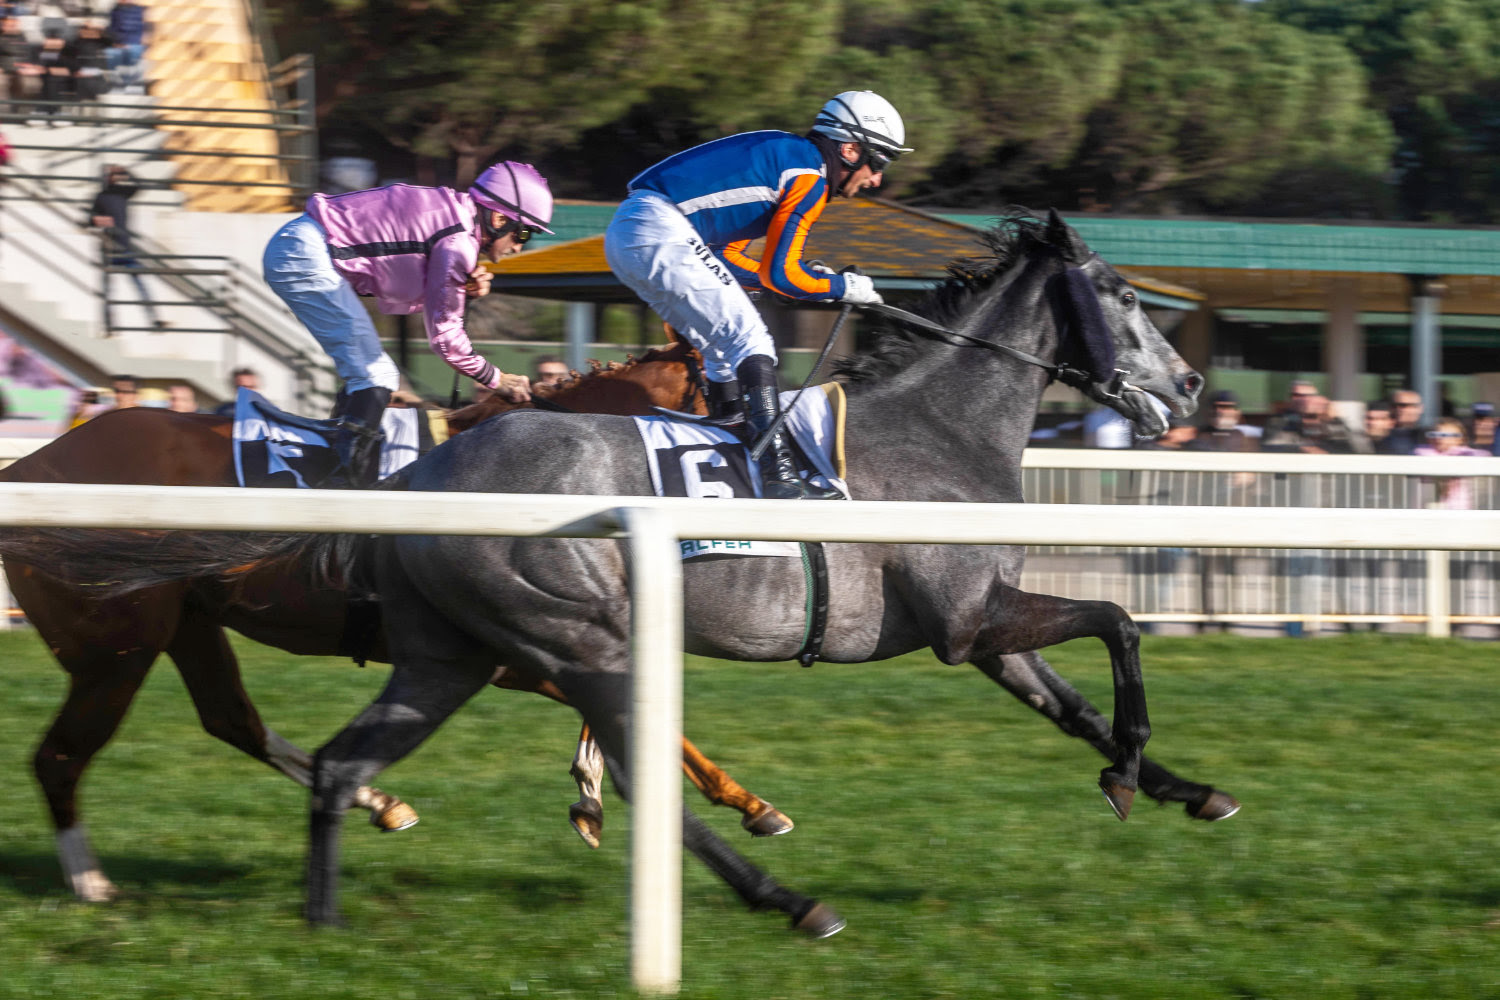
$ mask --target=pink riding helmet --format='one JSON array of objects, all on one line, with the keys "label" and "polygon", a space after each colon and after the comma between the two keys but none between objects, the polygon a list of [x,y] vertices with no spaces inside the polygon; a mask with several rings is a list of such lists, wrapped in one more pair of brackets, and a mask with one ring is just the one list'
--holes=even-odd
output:
[{"label": "pink riding helmet", "polygon": [[504,161],[487,167],[474,182],[468,192],[477,205],[497,211],[506,217],[548,234],[554,232],[545,225],[552,219],[553,200],[547,180],[532,165],[513,161]]}]

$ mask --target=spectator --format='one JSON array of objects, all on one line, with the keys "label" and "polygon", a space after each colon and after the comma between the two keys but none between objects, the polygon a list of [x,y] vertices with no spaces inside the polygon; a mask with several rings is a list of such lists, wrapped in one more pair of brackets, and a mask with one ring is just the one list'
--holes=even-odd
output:
[{"label": "spectator", "polygon": [[179,413],[200,413],[195,392],[190,386],[183,383],[173,383],[167,388],[168,402],[167,409]]},{"label": "spectator", "polygon": [[1475,402],[1472,407],[1472,422],[1470,436],[1471,446],[1492,455],[1500,456],[1500,435],[1497,435],[1497,420],[1493,404],[1486,402]]},{"label": "spectator", "polygon": [[108,34],[113,43],[108,54],[107,67],[115,76],[115,84],[122,93],[144,93],[141,64],[149,29],[144,7],[132,0],[117,0],[110,13]]},{"label": "spectator", "polygon": [[[1487,457],[1488,453],[1467,445],[1467,433],[1461,421],[1452,417],[1444,417],[1439,420],[1432,430],[1425,432],[1428,444],[1415,448],[1413,454],[1417,455],[1443,457]],[[1441,509],[1462,510],[1473,509],[1473,497],[1472,480],[1465,477],[1442,477],[1434,480],[1437,486],[1437,500],[1435,506]]]},{"label": "spectator", "polygon": [[240,387],[258,392],[260,388],[257,372],[249,367],[237,367],[231,372],[230,383],[231,392],[229,399],[214,410],[215,415],[232,418],[235,416],[236,401]]},{"label": "spectator", "polygon": [[551,355],[544,355],[537,358],[535,362],[535,376],[532,381],[536,385],[552,385],[567,380],[571,374],[567,365],[558,357]]},{"label": "spectator", "polygon": [[1308,454],[1352,454],[1355,450],[1352,432],[1341,419],[1330,414],[1328,401],[1310,381],[1296,380],[1292,384],[1287,410],[1272,420],[1266,431],[1262,446],[1267,452],[1298,452]]},{"label": "spectator", "polygon": [[75,59],[75,87],[77,99],[81,102],[93,102],[109,90],[108,76],[106,72],[109,47],[109,41],[105,38],[100,20],[88,19],[79,29],[73,44]]},{"label": "spectator", "polygon": [[1374,454],[1393,454],[1390,436],[1395,424],[1395,419],[1392,404],[1385,401],[1375,401],[1367,405],[1364,418],[1364,436],[1368,452]]},{"label": "spectator", "polygon": [[74,97],[75,53],[60,32],[54,29],[47,32],[42,42],[31,50],[31,62],[41,68],[41,100],[47,103],[40,109],[47,117],[49,124],[56,125],[71,124],[60,117],[63,108],[62,103]]},{"label": "spectator", "polygon": [[1086,415],[1083,422],[1084,447],[1118,449],[1131,447],[1133,443],[1133,429],[1129,420],[1110,407],[1099,407]]},{"label": "spectator", "polygon": [[[106,258],[111,266],[127,268],[152,327],[163,329],[168,324],[159,317],[142,275],[138,273],[139,264],[133,253],[133,235],[129,226],[128,202],[141,190],[124,166],[111,165],[106,168],[104,186],[96,196],[90,210],[90,224],[101,231]],[[113,328],[109,274],[106,274],[104,311],[106,327]]]},{"label": "spectator", "polygon": [[1387,438],[1389,448],[1383,453],[1397,455],[1412,455],[1418,447],[1425,445],[1425,431],[1423,423],[1424,406],[1420,394],[1409,388],[1392,393],[1392,405],[1395,422]]},{"label": "spectator", "polygon": [[87,387],[79,390],[77,398],[70,409],[63,428],[64,432],[77,427],[112,407],[101,401],[104,391],[96,387]]},{"label": "spectator", "polygon": [[41,90],[41,67],[32,61],[32,44],[25,34],[19,17],[7,16],[0,19],[0,98],[19,100],[38,97]]},{"label": "spectator", "polygon": [[114,398],[113,409],[120,409],[134,407],[140,404],[137,380],[131,375],[119,374],[111,376],[111,388]]},{"label": "spectator", "polygon": [[1142,443],[1140,448],[1152,450],[1193,450],[1197,436],[1197,428],[1190,420],[1173,416],[1169,418],[1167,431],[1159,439]]},{"label": "spectator", "polygon": [[1228,389],[1213,394],[1210,398],[1212,409],[1205,424],[1196,437],[1192,446],[1194,450],[1233,452],[1252,452],[1261,450],[1259,440],[1244,431],[1242,427],[1243,416],[1237,395]]}]

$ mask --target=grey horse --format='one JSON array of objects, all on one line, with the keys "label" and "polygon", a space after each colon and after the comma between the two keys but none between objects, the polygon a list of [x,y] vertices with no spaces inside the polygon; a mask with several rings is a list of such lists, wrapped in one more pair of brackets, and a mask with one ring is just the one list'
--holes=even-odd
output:
[{"label": "grey horse", "polygon": [[[1132,287],[1053,213],[1046,222],[1016,215],[989,234],[990,258],[961,263],[922,311],[953,332],[931,338],[910,329],[888,333],[871,352],[843,363],[838,375],[847,388],[847,477],[862,499],[967,502],[1021,502],[1020,462],[1042,391],[1060,366],[1086,394],[1128,416],[1141,436],[1158,436],[1167,425],[1147,393],[1181,416],[1193,412],[1203,380],[1171,348],[1144,313]],[[609,540],[399,536],[377,543],[373,561],[392,642],[393,672],[381,696],[316,755],[306,911],[312,922],[337,921],[338,832],[355,790],[412,750],[490,680],[496,661],[556,683],[591,724],[619,793],[630,797],[626,734],[630,697],[630,607],[625,548]],[[1202,785],[1190,789],[1142,757],[1149,731],[1135,624],[1118,605],[1029,594],[1016,589],[1025,550],[996,546],[831,544],[826,547],[830,600],[823,659],[840,663],[878,660],[929,647],[947,664],[968,661],[1110,757],[1099,784],[1122,820],[1142,779],[1150,793],[1187,801],[1189,809],[1227,815],[1238,804]],[[405,488],[416,491],[649,495],[653,490],[630,419],[518,412],[463,434],[407,470]],[[685,564],[685,648],[704,656],[751,661],[789,660],[803,639],[804,578],[795,559],[733,559]],[[834,933],[843,922],[830,908],[781,886],[748,863],[685,809],[684,844],[755,907],[779,909],[814,936]],[[1102,639],[1110,654],[1116,697],[1113,729],[1033,651],[1085,635]]]},{"label": "grey horse", "polygon": [[[180,549],[158,536],[128,561],[114,548],[65,546],[62,536],[48,539],[53,566],[66,578],[68,560],[106,559],[113,577],[84,565],[71,567],[84,580],[114,579],[121,588],[151,585],[165,576],[225,571],[256,559],[287,559],[327,568],[339,579],[372,579],[383,601],[393,670],[382,695],[316,754],[313,777],[307,915],[315,923],[337,922],[338,843],[342,820],[359,787],[416,747],[493,677],[496,662],[560,688],[589,723],[621,796],[631,795],[625,737],[630,698],[629,568],[623,543],[609,540],[401,536],[365,541],[349,536],[213,536],[185,532]],[[842,362],[836,377],[847,387],[847,477],[860,499],[1012,503],[1022,501],[1020,461],[1043,389],[1057,376],[1130,418],[1140,436],[1157,437],[1167,426],[1152,396],[1181,416],[1193,412],[1203,380],[1172,350],[1143,311],[1131,286],[1053,213],[1045,222],[1018,213],[986,236],[989,255],[953,264],[950,279],[919,308],[927,323],[887,329],[869,351]],[[1126,819],[1137,787],[1159,801],[1180,801],[1195,819],[1222,820],[1240,807],[1229,794],[1178,777],[1142,754],[1149,732],[1135,623],[1115,604],[1030,594],[1017,589],[1025,549],[1006,546],[830,544],[826,548],[830,596],[823,660],[864,663],[930,647],[944,663],[967,662],[1109,759],[1098,781],[1116,815]],[[408,468],[395,486],[415,491],[649,495],[653,488],[631,419],[519,411],[470,429]],[[796,654],[803,639],[806,583],[798,560],[761,558],[685,563],[685,645],[691,652],[726,659],[779,662]],[[830,907],[786,888],[744,860],[685,808],[683,843],[755,908],[781,909],[798,929],[822,937],[844,926]],[[1104,641],[1113,667],[1115,714],[1113,726],[1034,651],[1086,635]],[[142,536],[114,533],[109,545],[138,544]]]}]

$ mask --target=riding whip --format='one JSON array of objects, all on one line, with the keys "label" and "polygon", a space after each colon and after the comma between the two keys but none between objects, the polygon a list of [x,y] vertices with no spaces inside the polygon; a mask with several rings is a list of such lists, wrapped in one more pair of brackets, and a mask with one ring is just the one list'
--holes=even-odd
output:
[{"label": "riding whip", "polygon": [[802,394],[813,381],[832,348],[844,324],[853,309],[852,304],[844,304],[841,309],[831,329],[825,344],[812,368],[791,402],[777,417],[751,448],[750,455],[752,461],[758,461],[799,401]]}]

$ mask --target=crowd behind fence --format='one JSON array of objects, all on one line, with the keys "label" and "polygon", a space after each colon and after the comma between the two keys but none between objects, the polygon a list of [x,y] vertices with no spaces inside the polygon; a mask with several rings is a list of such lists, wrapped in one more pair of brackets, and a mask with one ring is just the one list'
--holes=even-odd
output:
[{"label": "crowd behind fence", "polygon": [[[1491,636],[1500,622],[1495,551],[1429,554],[1411,551],[1371,551],[1071,547],[1051,545],[1031,549],[1023,585],[1029,590],[1121,603],[1143,622],[1185,622],[1199,626],[1272,625],[1294,636],[1325,626],[1418,629],[1436,611],[1463,635]],[[1441,484],[1455,471],[1468,472],[1474,509],[1500,510],[1500,460],[1246,454],[1219,455],[1029,449],[1022,477],[1028,502],[1223,507],[1227,527],[1239,508],[1329,509],[1424,509],[1436,506]],[[1427,583],[1437,561],[1446,569],[1447,608],[1432,608]]]}]

